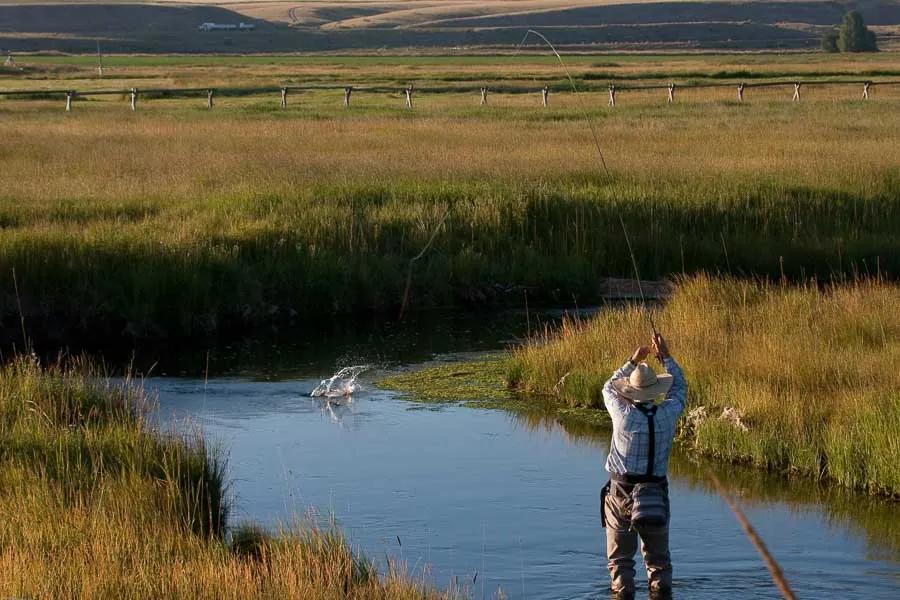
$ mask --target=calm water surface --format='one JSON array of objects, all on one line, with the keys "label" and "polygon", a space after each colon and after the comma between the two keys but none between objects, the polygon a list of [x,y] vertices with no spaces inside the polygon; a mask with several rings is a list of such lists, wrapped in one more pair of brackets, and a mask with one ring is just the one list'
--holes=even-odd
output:
[{"label": "calm water surface", "polygon": [[[301,518],[336,519],[354,546],[381,563],[388,557],[403,561],[411,572],[443,588],[454,581],[474,598],[493,598],[500,588],[511,598],[608,598],[604,534],[599,521],[599,490],[606,481],[603,469],[608,431],[568,430],[540,418],[453,406],[421,407],[371,385],[348,406],[330,410],[308,393],[340,364],[375,362],[393,369],[443,352],[495,348],[521,324],[518,314],[477,326],[452,320],[430,327],[426,335],[375,329],[362,338],[342,339],[339,349],[327,339],[256,342],[217,350],[209,355],[215,377],[189,376],[208,360],[203,352],[163,363],[159,371],[184,371],[188,376],[150,377],[147,385],[159,392],[161,418],[182,427],[186,418],[222,447],[228,456],[235,506],[234,521],[254,520],[274,527]],[[716,469],[740,501],[802,598],[900,598],[900,506],[736,468]],[[677,456],[671,466],[672,540],[677,598],[779,598],[765,568],[728,509],[703,479],[699,467]]]}]

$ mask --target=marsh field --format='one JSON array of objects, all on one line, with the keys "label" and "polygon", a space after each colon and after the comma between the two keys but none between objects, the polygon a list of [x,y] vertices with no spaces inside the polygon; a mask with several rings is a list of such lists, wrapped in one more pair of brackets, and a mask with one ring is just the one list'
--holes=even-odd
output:
[{"label": "marsh field", "polygon": [[[517,53],[500,56],[108,56],[100,80],[94,56],[20,56],[1,76],[0,115],[0,332],[5,366],[0,374],[0,515],[9,526],[0,537],[0,594],[27,597],[280,597],[313,598],[602,597],[606,577],[597,529],[559,539],[560,528],[578,529],[558,511],[536,513],[531,498],[592,508],[608,428],[597,391],[605,378],[648,333],[642,306],[610,302],[603,281],[634,277],[623,222],[642,278],[672,280],[673,295],[652,306],[693,386],[672,477],[684,494],[685,530],[673,532],[674,553],[688,558],[678,597],[715,598],[725,577],[743,597],[775,598],[764,569],[739,532],[724,542],[721,571],[708,577],[689,524],[713,517],[718,532],[734,524],[696,464],[712,464],[733,494],[754,505],[753,516],[802,593],[813,597],[839,590],[847,598],[895,597],[900,538],[897,534],[900,306],[900,53],[848,57],[819,54],[610,54],[565,58],[579,92],[575,95],[555,58]],[[316,380],[361,361],[378,367],[358,405],[335,411],[308,398]],[[290,483],[348,527],[296,518],[307,506],[286,495]],[[14,357],[34,343],[40,357],[90,350],[106,362]],[[422,457],[394,457],[378,428],[420,449]],[[129,366],[147,379],[132,388],[103,380]],[[75,97],[69,113],[61,90],[124,92]],[[854,573],[821,568],[841,551]],[[406,483],[394,460],[433,485]],[[446,437],[456,454],[437,455],[434,440]],[[144,90],[133,113],[125,89]],[[609,82],[619,87],[616,108],[607,106]],[[794,80],[804,80],[801,102],[791,102]],[[675,103],[666,103],[666,83],[676,82]],[[350,107],[344,107],[344,85],[355,86]],[[862,100],[862,81],[872,81],[869,100]],[[413,85],[412,109],[405,106],[406,86]],[[280,109],[279,87],[293,88]],[[532,459],[552,473],[536,477]],[[433,512],[411,500],[433,499]],[[210,110],[205,89],[217,90]]]},{"label": "marsh field", "polygon": [[[0,98],[0,152],[4,161],[0,184],[0,272],[16,270],[22,310],[36,332],[58,336],[90,326],[96,335],[195,336],[282,320],[355,313],[396,312],[404,296],[410,261],[420,252],[451,207],[430,251],[416,262],[407,300],[412,308],[522,302],[526,292],[534,303],[597,302],[600,278],[632,275],[618,216],[629,226],[644,278],[703,271],[794,279],[897,272],[899,125],[896,115],[900,85],[878,86],[877,80],[900,77],[895,54],[866,59],[740,56],[577,57],[571,66],[575,79],[602,89],[577,96],[564,92],[561,68],[545,58],[399,59],[348,58],[268,59],[109,58],[102,82],[89,59],[20,61],[23,71],[3,75],[3,89],[191,88],[327,83],[398,88],[396,93],[358,91],[345,110],[342,89],[289,94],[287,110],[279,110],[279,95],[219,97],[208,111],[205,94],[173,99],[142,99],[133,114],[124,95],[76,98],[69,114],[62,99]],[[607,108],[606,76],[626,78],[620,85],[696,81],[705,70],[717,84],[742,81],[747,71],[782,81],[787,73],[876,82],[869,102],[861,101],[861,85],[809,86],[799,104],[791,102],[791,87],[749,89],[739,105],[734,87],[678,90],[675,105],[666,105],[665,90],[623,90],[615,110]],[[493,84],[531,88],[554,85],[548,108],[542,108],[540,93],[491,93],[482,107],[477,93],[414,93],[414,109],[405,109],[401,88]],[[8,339],[17,332],[19,304],[9,293],[0,300]],[[602,171],[584,112],[593,120],[610,173]]]}]

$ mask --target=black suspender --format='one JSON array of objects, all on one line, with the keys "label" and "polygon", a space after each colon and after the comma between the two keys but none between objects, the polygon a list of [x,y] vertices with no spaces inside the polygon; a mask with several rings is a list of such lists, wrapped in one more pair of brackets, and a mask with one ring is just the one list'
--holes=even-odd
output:
[{"label": "black suspender", "polygon": [[649,436],[648,445],[648,458],[646,472],[646,476],[650,477],[653,476],[655,457],[655,428],[654,417],[658,407],[654,405],[647,407],[639,403],[633,405],[647,417],[648,423]]}]

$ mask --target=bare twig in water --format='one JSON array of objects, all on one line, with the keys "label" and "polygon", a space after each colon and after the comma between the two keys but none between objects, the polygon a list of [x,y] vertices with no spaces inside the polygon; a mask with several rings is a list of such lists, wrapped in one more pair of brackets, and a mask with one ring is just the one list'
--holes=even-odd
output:
[{"label": "bare twig in water", "polygon": [[561,56],[549,39],[539,32],[529,28],[522,40],[517,46],[517,50],[523,46],[529,35],[535,35],[545,42],[556,56],[568,79],[585,120],[588,123],[599,158],[604,171],[607,177],[610,175],[601,147],[595,125],[579,96],[577,86],[566,64]]},{"label": "bare twig in water", "polygon": [[785,577],[780,567],[768,550],[765,544],[750,523],[741,509],[732,499],[719,479],[710,469],[706,469],[706,474],[714,485],[718,493],[728,505],[741,525],[748,537],[763,559],[775,583],[785,600],[795,600],[796,598]]}]

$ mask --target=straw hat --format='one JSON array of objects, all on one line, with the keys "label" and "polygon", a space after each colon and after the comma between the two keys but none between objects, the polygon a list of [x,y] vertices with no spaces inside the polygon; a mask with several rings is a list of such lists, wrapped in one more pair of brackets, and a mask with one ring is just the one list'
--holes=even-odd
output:
[{"label": "straw hat", "polygon": [[639,363],[628,378],[620,378],[612,381],[612,385],[621,396],[639,403],[647,403],[654,402],[660,396],[668,392],[673,382],[673,376],[665,373],[657,374],[647,363]]}]

